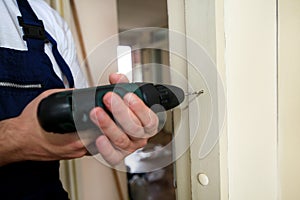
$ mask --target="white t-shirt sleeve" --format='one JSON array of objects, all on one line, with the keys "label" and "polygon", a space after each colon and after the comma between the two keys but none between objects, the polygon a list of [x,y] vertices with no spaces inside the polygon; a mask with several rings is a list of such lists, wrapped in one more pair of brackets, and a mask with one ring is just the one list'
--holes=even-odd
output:
[{"label": "white t-shirt sleeve", "polygon": [[[46,30],[56,41],[58,45],[58,49],[61,55],[69,66],[73,76],[76,89],[77,88],[82,88],[88,86],[87,81],[83,72],[78,62],[77,53],[74,40],[71,32],[67,24],[60,15],[45,2],[41,0],[40,1],[34,0],[29,0],[32,7],[39,19],[43,20],[44,25]],[[47,44],[45,50],[48,55],[52,61],[55,72],[59,75],[60,78],[64,79],[63,75],[58,66],[52,54],[51,44]]]}]

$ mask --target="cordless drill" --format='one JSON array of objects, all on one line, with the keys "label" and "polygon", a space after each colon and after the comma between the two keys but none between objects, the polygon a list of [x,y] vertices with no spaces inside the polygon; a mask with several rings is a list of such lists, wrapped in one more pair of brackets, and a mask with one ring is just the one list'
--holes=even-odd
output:
[{"label": "cordless drill", "polygon": [[108,110],[103,103],[102,99],[105,94],[110,91],[116,93],[121,97],[130,92],[135,94],[150,108],[156,113],[172,109],[179,105],[184,100],[185,96],[184,92],[181,88],[171,85],[147,83],[142,82],[140,83],[124,83],[79,89],[65,91],[52,94],[41,101],[39,105],[37,114],[39,122],[43,129],[49,132],[60,133],[68,133],[97,127],[90,119],[89,116],[90,111],[95,107],[101,107],[113,118],[112,114]]}]

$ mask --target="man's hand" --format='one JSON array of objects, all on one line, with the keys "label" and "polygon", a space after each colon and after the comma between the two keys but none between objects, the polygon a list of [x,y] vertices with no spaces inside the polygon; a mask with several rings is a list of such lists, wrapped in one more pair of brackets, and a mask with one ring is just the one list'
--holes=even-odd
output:
[{"label": "man's hand", "polygon": [[56,89],[52,90],[49,90],[41,94],[25,107],[21,115],[15,118],[4,120],[0,122],[0,166],[13,162],[28,160],[45,161],[78,158],[84,156],[87,152],[86,148],[80,140],[77,134],[72,133],[68,134],[55,134],[44,131],[40,126],[37,117],[37,108],[41,100],[51,94],[56,92],[63,91],[63,89]]},{"label": "man's hand", "polygon": [[[60,134],[50,133],[43,130],[38,121],[37,116],[37,109],[41,100],[53,93],[67,90],[65,89],[52,89],[44,92],[27,105],[23,111],[18,117],[0,121],[0,166],[14,162],[29,160],[42,161],[59,160],[77,158],[84,156],[88,153],[83,140],[82,142],[76,133]],[[90,118],[99,128],[103,134],[96,139],[96,145],[99,152],[109,164],[114,165],[120,162],[127,155],[142,147],[147,143],[147,139],[157,133],[158,122],[158,118],[154,112],[149,108],[134,94],[130,93],[124,96],[124,99],[112,92],[108,92],[103,98],[104,104],[113,115],[116,122],[114,122],[106,112],[100,107],[94,108],[90,113]],[[123,75],[115,74],[110,75],[110,82],[114,84],[122,82],[128,82],[127,78]]]},{"label": "man's hand", "polygon": [[[158,127],[158,118],[154,112],[144,104],[142,100],[132,93],[126,94],[123,99],[118,95],[112,92],[108,92],[103,98],[103,101],[108,110],[112,113],[116,123],[111,118],[102,108],[98,107],[93,109],[90,114],[90,117],[95,124],[99,127],[103,134],[97,138],[96,143],[99,152],[108,163],[112,165],[116,165],[125,157],[136,150],[146,145],[148,138],[156,134]],[[109,78],[111,84],[115,84],[123,82],[128,82],[128,80],[124,75],[118,74],[112,74]]]}]

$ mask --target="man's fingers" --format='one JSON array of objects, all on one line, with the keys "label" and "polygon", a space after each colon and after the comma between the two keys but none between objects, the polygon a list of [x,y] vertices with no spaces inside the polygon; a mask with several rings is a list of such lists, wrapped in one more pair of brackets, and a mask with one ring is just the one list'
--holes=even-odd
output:
[{"label": "man's fingers", "polygon": [[148,138],[149,136],[145,134],[144,128],[141,123],[140,121],[134,113],[130,110],[121,97],[116,94],[109,92],[111,93],[108,93],[104,96],[103,101],[108,110],[112,113],[114,118],[126,133],[132,137],[137,138]]},{"label": "man's fingers", "polygon": [[119,151],[114,148],[107,137],[103,135],[99,137],[98,138],[96,141],[96,145],[98,149],[99,152],[106,161],[110,164],[114,166],[115,165],[119,163],[125,156],[123,153]]},{"label": "man's fingers", "polygon": [[147,141],[146,139],[142,139],[136,142],[132,142],[133,149],[132,147],[130,151],[126,151],[121,149],[116,148],[114,145],[107,136],[103,135],[101,136],[99,136],[96,141],[96,145],[99,152],[106,161],[113,166],[119,163],[128,155],[138,149],[146,145]]},{"label": "man's fingers", "polygon": [[131,142],[127,135],[123,133],[123,132],[115,123],[106,113],[102,108],[95,108],[91,113],[91,117],[92,121],[96,124],[107,138],[117,147],[124,150],[130,149]]},{"label": "man's fingers", "polygon": [[109,80],[111,84],[124,83],[128,83],[129,81],[127,77],[123,74],[112,73],[114,74],[110,74],[109,79]]},{"label": "man's fingers", "polygon": [[130,109],[138,118],[142,124],[142,125],[144,128],[144,132],[147,134],[149,134],[149,138],[150,137],[156,134],[158,130],[158,125],[159,121],[157,116],[151,109],[147,107],[141,99],[134,94],[133,93],[129,93],[124,96],[124,100],[127,105]]}]

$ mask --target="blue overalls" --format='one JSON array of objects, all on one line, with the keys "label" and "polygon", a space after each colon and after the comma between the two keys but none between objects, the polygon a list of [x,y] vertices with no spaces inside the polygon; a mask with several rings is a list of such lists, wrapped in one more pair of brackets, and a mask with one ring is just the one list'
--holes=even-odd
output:
[{"label": "blue overalls", "polygon": [[[23,29],[24,37],[29,51],[22,51],[0,47],[0,120],[15,117],[21,114],[26,105],[41,93],[46,90],[56,88],[64,88],[64,84],[54,71],[51,61],[44,51],[45,42],[50,42],[52,45],[52,52],[61,70],[69,82],[70,87],[74,86],[73,78],[70,69],[57,50],[57,45],[55,41],[44,29],[43,22],[39,20],[26,0],[17,0],[22,17],[18,17],[20,25]],[[10,164],[0,167],[0,198],[6,200],[20,199],[29,200],[63,200],[68,199],[67,193],[63,190],[62,185],[59,179],[59,161],[40,162],[34,161],[24,161]]]}]

